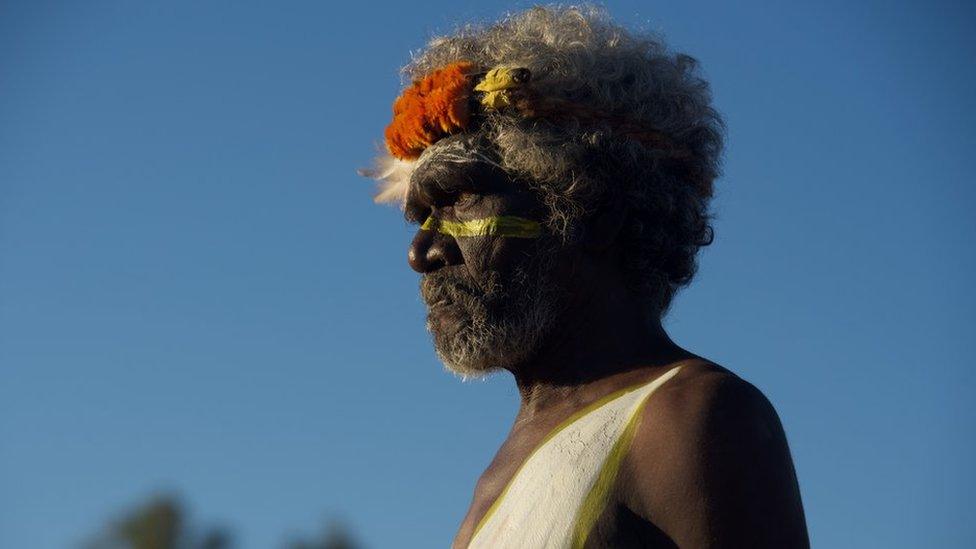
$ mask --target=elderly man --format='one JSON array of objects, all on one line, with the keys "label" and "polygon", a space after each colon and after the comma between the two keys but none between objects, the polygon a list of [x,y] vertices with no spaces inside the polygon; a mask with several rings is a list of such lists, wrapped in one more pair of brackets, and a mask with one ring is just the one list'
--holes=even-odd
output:
[{"label": "elderly man", "polygon": [[692,57],[669,52],[659,38],[627,32],[593,9],[536,8],[485,27],[466,27],[451,36],[434,39],[405,70],[413,82],[394,103],[394,119],[385,132],[388,151],[371,174],[382,182],[377,200],[399,202],[418,230],[408,252],[410,266],[422,275],[421,289],[436,350],[446,367],[466,378],[504,369],[514,376],[522,402],[510,434],[478,482],[471,505],[454,541],[454,547],[805,547],[808,543],[799,491],[785,436],[774,409],[758,390],[729,371],[674,344],[660,323],[676,291],[692,279],[697,250],[711,241],[708,206],[719,164],[722,124]]}]

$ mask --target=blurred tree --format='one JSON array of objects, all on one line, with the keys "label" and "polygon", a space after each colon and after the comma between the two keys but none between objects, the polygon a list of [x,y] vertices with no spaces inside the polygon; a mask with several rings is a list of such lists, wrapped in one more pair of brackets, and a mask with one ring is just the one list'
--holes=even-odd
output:
[{"label": "blurred tree", "polygon": [[201,533],[192,532],[186,523],[183,508],[177,499],[171,496],[157,496],[109,526],[106,532],[84,546],[88,549],[228,549],[231,547],[229,535],[221,529],[209,529]]},{"label": "blurred tree", "polygon": [[327,524],[325,529],[319,539],[311,540],[300,540],[291,542],[287,545],[287,549],[358,549],[358,545],[356,544],[346,528],[341,522],[334,520],[330,520]]},{"label": "blurred tree", "polygon": [[[119,520],[113,522],[93,540],[83,545],[84,549],[232,549],[231,536],[223,529],[211,528],[196,531],[188,526],[184,509],[179,500],[173,496],[163,495],[152,498],[146,503],[127,513]],[[320,536],[314,539],[299,539],[285,544],[285,549],[359,549],[343,523],[332,519],[326,525]]]}]

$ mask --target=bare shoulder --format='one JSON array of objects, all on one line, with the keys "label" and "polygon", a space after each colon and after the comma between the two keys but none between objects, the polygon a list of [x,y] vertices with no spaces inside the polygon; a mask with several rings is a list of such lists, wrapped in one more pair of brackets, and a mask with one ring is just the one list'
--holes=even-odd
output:
[{"label": "bare shoulder", "polygon": [[704,360],[696,360],[681,367],[680,371],[654,392],[641,412],[640,420],[628,461],[631,470],[642,477],[654,480],[653,472],[660,471],[670,478],[681,478],[709,473],[716,469],[733,470],[739,461],[744,466],[754,461],[760,451],[770,451],[789,457],[785,433],[774,407],[763,393],[752,384],[718,364]]},{"label": "bare shoulder", "polygon": [[678,373],[653,393],[643,410],[631,448],[621,468],[620,496],[622,503],[669,534],[681,547],[754,546],[804,547],[806,543],[806,531],[797,481],[785,434],[776,411],[763,393],[753,385],[721,366],[702,360],[684,365]]},{"label": "bare shoulder", "polygon": [[661,386],[647,402],[641,424],[644,430],[655,431],[670,424],[669,432],[686,436],[705,434],[717,428],[734,429],[737,435],[743,435],[742,429],[751,431],[765,425],[767,431],[774,425],[779,426],[779,419],[772,405],[763,393],[753,385],[725,368],[712,362],[703,360],[684,365],[676,375]]}]

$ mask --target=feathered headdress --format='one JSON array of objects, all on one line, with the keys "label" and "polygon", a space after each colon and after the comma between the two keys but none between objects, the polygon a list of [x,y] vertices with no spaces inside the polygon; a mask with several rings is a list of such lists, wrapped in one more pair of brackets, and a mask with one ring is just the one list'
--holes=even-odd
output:
[{"label": "feathered headdress", "polygon": [[375,198],[377,202],[403,202],[406,198],[410,177],[423,151],[442,138],[467,130],[480,113],[492,111],[514,111],[519,117],[542,118],[555,122],[569,117],[578,122],[607,123],[616,131],[649,147],[664,151],[673,159],[687,158],[688,152],[673,146],[671,140],[660,132],[581,104],[557,98],[541,96],[531,88],[531,71],[518,67],[497,67],[486,71],[467,61],[459,61],[436,70],[406,88],[393,104],[393,119],[384,132],[387,154],[377,159],[376,166],[364,174],[381,181],[380,189]]}]

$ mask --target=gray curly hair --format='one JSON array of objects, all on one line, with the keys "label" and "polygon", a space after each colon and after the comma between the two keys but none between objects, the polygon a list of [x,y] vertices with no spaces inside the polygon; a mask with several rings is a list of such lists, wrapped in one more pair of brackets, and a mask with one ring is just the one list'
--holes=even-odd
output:
[{"label": "gray curly hair", "polygon": [[[697,250],[713,241],[708,206],[719,170],[724,126],[720,116],[712,106],[709,85],[698,73],[696,60],[685,54],[670,52],[661,38],[653,34],[633,33],[613,23],[602,9],[591,7],[535,7],[487,26],[467,25],[449,36],[434,38],[402,71],[413,81],[447,65],[464,60],[486,68],[505,66],[529,68],[533,90],[546,97],[561,99],[606,114],[603,121],[566,115],[557,121],[492,113],[460,139],[444,139],[429,147],[415,163],[392,160],[389,168],[376,174],[378,179],[409,178],[413,171],[447,163],[485,158],[485,145],[499,167],[528,184],[549,209],[548,228],[568,243],[579,238],[586,219],[612,204],[624,204],[629,212],[620,236],[624,272],[634,291],[663,316],[677,290],[691,281],[696,269]],[[667,137],[668,147],[652,147],[619,131],[612,119],[623,119]]]}]

